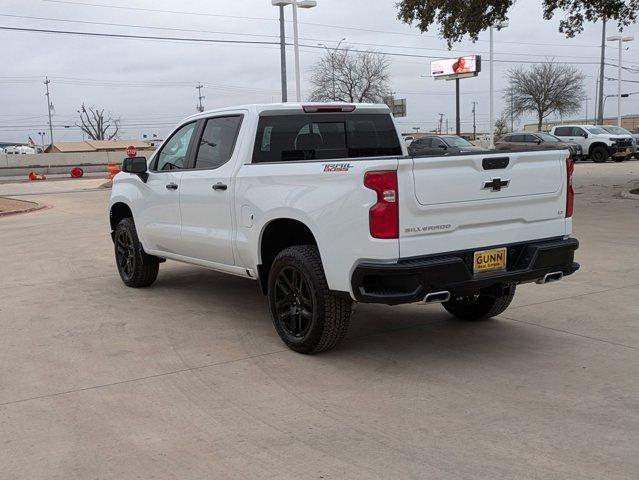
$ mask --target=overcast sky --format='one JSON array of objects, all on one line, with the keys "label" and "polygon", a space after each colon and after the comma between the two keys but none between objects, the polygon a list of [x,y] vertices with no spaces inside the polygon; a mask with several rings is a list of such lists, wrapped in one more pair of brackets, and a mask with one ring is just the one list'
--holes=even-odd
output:
[{"label": "overcast sky", "polygon": [[[30,135],[39,144],[38,131],[47,131],[45,142],[49,141],[43,79],[48,74],[54,111],[54,141],[83,139],[77,127],[77,110],[82,103],[102,107],[122,119],[121,139],[138,139],[143,133],[163,136],[184,117],[195,112],[198,82],[203,82],[206,109],[238,104],[271,102],[280,100],[280,70],[278,45],[235,45],[90,37],[0,30],[0,141],[25,142]],[[3,0],[0,9],[0,26],[158,36],[244,40],[269,42],[279,40],[278,12],[269,0],[136,0]],[[488,73],[488,33],[483,34],[477,43],[463,42],[455,45],[451,53],[435,31],[424,34],[396,20],[395,0],[318,0],[318,7],[300,11],[300,39],[304,45],[335,44],[345,36],[352,48],[371,49],[389,53],[444,57],[477,53],[483,56],[483,71],[477,78],[461,80],[462,131],[472,131],[472,100],[477,101],[477,124],[480,131],[488,127],[489,90]],[[543,21],[540,0],[520,0],[511,11],[508,28],[495,33],[495,61],[496,117],[503,109],[501,90],[505,87],[504,74],[519,61],[540,61],[553,58],[560,62],[576,63],[586,76],[589,117],[593,113],[601,24],[589,24],[582,35],[568,40],[557,31],[559,19]],[[449,120],[450,128],[454,129],[454,83],[428,79],[430,58],[390,55],[392,87],[398,98],[407,98],[408,117],[399,120],[404,132],[416,127],[426,130],[434,128],[440,112]],[[319,49],[301,48],[302,92],[308,92],[309,67],[324,53]],[[639,68],[639,33],[634,25],[625,31],[638,37],[624,52],[624,65]],[[293,55],[291,46],[288,50],[289,98],[294,98]],[[639,112],[639,95],[624,100],[623,114]],[[616,99],[607,100],[606,115],[616,116]],[[613,45],[607,48],[607,62],[616,63],[617,50]],[[291,10],[287,7],[287,37],[292,37]],[[616,93],[617,82],[606,81],[605,93]],[[623,91],[639,91],[639,83],[626,83]],[[639,73],[624,72],[624,79],[639,81]],[[605,75],[617,78],[616,68],[608,67]],[[609,25],[609,33],[615,33],[615,25]]]}]

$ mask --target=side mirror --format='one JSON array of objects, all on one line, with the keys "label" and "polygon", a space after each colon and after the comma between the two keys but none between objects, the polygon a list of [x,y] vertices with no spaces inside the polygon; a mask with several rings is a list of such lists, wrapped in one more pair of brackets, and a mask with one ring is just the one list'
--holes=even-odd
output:
[{"label": "side mirror", "polygon": [[148,178],[147,159],[144,157],[130,157],[124,159],[121,170],[126,173],[138,175],[145,183]]},{"label": "side mirror", "polygon": [[439,145],[439,148],[446,150],[448,147],[446,145],[442,144],[443,145]]},{"label": "side mirror", "polygon": [[583,136],[584,138],[588,138],[588,133],[584,133]]},{"label": "side mirror", "polygon": [[543,142],[539,139],[537,141],[536,139],[536,144],[539,145]]}]

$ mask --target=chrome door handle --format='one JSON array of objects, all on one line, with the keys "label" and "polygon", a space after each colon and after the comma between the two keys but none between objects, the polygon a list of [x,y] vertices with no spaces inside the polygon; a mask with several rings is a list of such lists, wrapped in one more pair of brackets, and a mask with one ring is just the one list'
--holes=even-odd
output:
[{"label": "chrome door handle", "polygon": [[176,190],[178,189],[178,185],[172,182],[172,183],[167,184],[166,187],[169,190]]},{"label": "chrome door handle", "polygon": [[212,188],[217,191],[223,191],[227,190],[227,185],[220,182],[217,182],[219,183],[213,185]]}]

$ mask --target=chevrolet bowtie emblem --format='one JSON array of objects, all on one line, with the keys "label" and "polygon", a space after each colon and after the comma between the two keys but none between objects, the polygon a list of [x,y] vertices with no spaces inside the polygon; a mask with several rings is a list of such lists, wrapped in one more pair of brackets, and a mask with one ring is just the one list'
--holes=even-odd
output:
[{"label": "chevrolet bowtie emblem", "polygon": [[500,178],[492,178],[492,180],[484,182],[483,189],[489,189],[494,192],[499,192],[503,188],[508,187],[510,180],[503,180]]}]

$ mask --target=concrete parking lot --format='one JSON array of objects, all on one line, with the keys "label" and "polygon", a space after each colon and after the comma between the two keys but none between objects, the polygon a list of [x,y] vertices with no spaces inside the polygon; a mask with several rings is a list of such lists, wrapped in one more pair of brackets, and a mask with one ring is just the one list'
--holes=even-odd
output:
[{"label": "concrete parking lot", "polygon": [[281,344],[267,314],[267,305],[254,282],[172,262],[163,263],[155,286],[137,291],[122,286],[114,265],[106,211],[109,192],[92,183],[0,184],[0,194],[18,194],[53,208],[0,219],[0,478],[5,479],[414,479],[636,479],[639,466],[639,201],[620,198],[619,192],[639,184],[639,161],[618,164],[577,164],[575,234],[582,243],[576,257],[583,269],[559,284],[521,286],[513,306],[497,319],[476,323],[455,322],[440,306],[358,306],[348,338],[336,350],[317,356],[296,355]]}]

